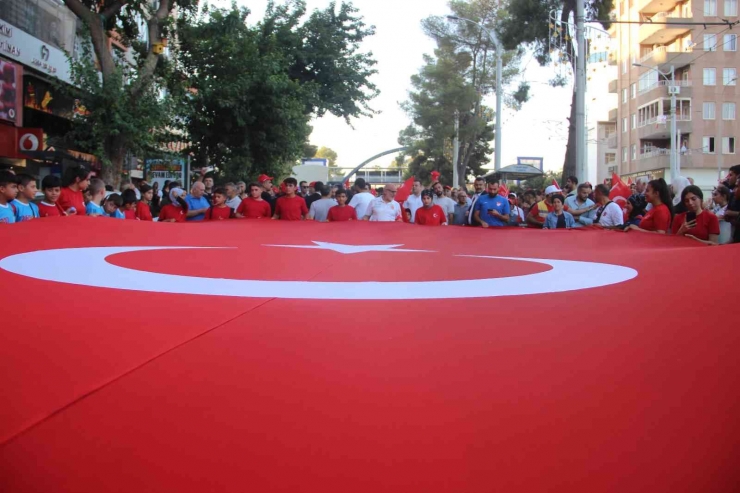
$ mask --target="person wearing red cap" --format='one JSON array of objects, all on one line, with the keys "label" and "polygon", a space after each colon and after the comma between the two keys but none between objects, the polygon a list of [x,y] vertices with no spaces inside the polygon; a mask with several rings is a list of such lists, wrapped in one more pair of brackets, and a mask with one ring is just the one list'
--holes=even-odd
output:
[{"label": "person wearing red cap", "polygon": [[269,176],[265,174],[261,174],[258,178],[258,182],[262,189],[261,198],[270,204],[271,211],[271,215],[273,215],[275,210],[276,200],[276,193],[274,192],[273,183],[274,178]]},{"label": "person wearing red cap", "polygon": [[423,204],[421,208],[417,209],[415,219],[415,224],[433,226],[448,225],[447,217],[444,210],[440,206],[433,203],[433,197],[434,195],[431,190],[423,190],[421,193],[422,202]]},{"label": "person wearing red cap", "polygon": [[272,218],[291,221],[304,220],[309,211],[303,198],[296,195],[297,186],[298,184],[295,178],[289,177],[284,180],[286,194],[278,199],[276,203],[275,212]]}]

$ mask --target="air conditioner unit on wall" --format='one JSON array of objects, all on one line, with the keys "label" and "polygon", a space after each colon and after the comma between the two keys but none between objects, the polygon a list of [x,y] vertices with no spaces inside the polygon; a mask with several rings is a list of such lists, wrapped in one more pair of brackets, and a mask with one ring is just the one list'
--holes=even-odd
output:
[{"label": "air conditioner unit on wall", "polygon": [[668,86],[668,94],[671,95],[680,95],[680,87],[678,86]]}]

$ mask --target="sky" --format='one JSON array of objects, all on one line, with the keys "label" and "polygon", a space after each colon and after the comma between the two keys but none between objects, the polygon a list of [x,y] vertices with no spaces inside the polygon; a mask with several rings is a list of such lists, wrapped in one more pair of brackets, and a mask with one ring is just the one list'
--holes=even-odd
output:
[{"label": "sky", "polygon": [[[363,51],[371,51],[378,62],[375,68],[379,71],[372,79],[380,91],[380,95],[370,102],[370,106],[381,114],[352,120],[350,127],[344,120],[330,115],[315,120],[311,123],[314,129],[309,141],[314,145],[330,147],[338,153],[338,166],[353,167],[374,155],[399,146],[397,139],[400,131],[410,123],[410,119],[398,104],[405,100],[411,87],[410,77],[422,67],[424,54],[433,54],[435,44],[421,30],[421,21],[430,15],[449,15],[448,0],[354,0],[353,4],[358,8],[366,23],[376,27],[376,34],[362,42]],[[513,92],[521,79],[529,81],[531,98],[520,111],[504,110],[502,122],[502,166],[516,163],[517,156],[543,157],[545,169],[562,169],[567,139],[567,119],[570,110],[571,92],[569,88],[552,88],[546,83],[556,73],[554,68],[542,68],[527,53],[522,62],[523,76],[505,90]],[[249,7],[251,22],[258,22],[262,17],[268,0],[238,0],[238,4]],[[322,9],[329,5],[330,0],[307,0],[308,10]],[[386,167],[396,157],[390,155],[380,158],[371,164]],[[493,94],[487,104],[491,107],[496,106]],[[217,4],[225,6],[231,3],[221,0]],[[489,165],[493,169],[493,153]]]}]

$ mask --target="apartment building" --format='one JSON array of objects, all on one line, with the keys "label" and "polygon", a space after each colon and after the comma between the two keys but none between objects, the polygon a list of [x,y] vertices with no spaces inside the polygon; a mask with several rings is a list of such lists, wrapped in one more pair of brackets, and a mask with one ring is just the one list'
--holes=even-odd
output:
[{"label": "apartment building", "polygon": [[[618,95],[617,105],[609,112],[608,119],[616,133],[616,166],[622,178],[642,176],[671,180],[670,164],[671,94],[675,92],[678,148],[678,173],[694,179],[695,183],[705,189],[711,189],[730,166],[740,163],[736,148],[738,129],[736,116],[740,95],[737,89],[737,71],[739,66],[737,30],[725,25],[701,25],[705,22],[738,21],[738,0],[616,0],[615,20],[639,22],[634,24],[613,24],[611,29],[613,56],[619,75],[607,85],[609,92]],[[669,75],[661,76],[658,71]]]}]

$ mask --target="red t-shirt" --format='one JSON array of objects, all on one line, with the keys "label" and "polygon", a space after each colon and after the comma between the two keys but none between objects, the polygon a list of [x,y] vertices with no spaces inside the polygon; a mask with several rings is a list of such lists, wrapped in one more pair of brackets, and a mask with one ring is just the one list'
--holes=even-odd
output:
[{"label": "red t-shirt", "polygon": [[243,199],[236,211],[236,212],[248,219],[270,218],[272,214],[271,208],[269,202],[262,200],[257,200],[251,197]]},{"label": "red t-shirt", "polygon": [[53,217],[64,216],[66,215],[64,211],[58,203],[50,204],[43,202],[38,203],[39,213],[39,217]]},{"label": "red t-shirt", "polygon": [[278,215],[280,220],[301,220],[303,215],[308,215],[308,210],[305,201],[302,197],[297,196],[291,197],[283,196],[278,199],[276,205],[275,214]]},{"label": "red t-shirt", "polygon": [[[710,234],[719,235],[719,221],[716,215],[709,211],[705,210],[696,217],[696,226],[693,228],[685,232],[686,235],[692,235],[702,240],[708,240]],[[686,220],[686,213],[682,213],[675,216],[672,226],[672,233],[675,235]]]},{"label": "red t-shirt", "polygon": [[67,187],[63,187],[57,202],[57,204],[61,206],[63,210],[67,211],[70,207],[74,207],[77,210],[68,214],[72,215],[76,214],[79,215],[85,215],[86,208],[82,191],[74,191]]},{"label": "red t-shirt", "polygon": [[139,220],[146,221],[152,221],[153,219],[149,205],[141,201],[137,203],[136,210],[136,216]]},{"label": "red t-shirt", "polygon": [[181,207],[177,207],[171,204],[163,206],[159,215],[159,221],[164,221],[170,219],[174,219],[178,222],[185,222],[186,216],[186,211]]},{"label": "red t-shirt", "polygon": [[447,222],[444,210],[438,205],[433,205],[429,208],[421,207],[416,210],[415,219],[415,224],[422,225],[439,226]]},{"label": "red t-shirt", "polygon": [[223,220],[231,218],[232,210],[229,206],[222,207],[210,207],[206,212],[204,216],[204,221],[217,220]]},{"label": "red t-shirt", "polygon": [[344,221],[357,220],[356,211],[354,207],[348,205],[342,206],[337,205],[330,208],[327,216],[327,220],[331,222],[337,222]]},{"label": "red t-shirt", "polygon": [[665,231],[670,231],[671,215],[669,208],[664,204],[660,204],[660,205],[649,210],[643,218],[639,225],[640,228],[650,231],[656,231],[660,230]]},{"label": "red t-shirt", "polygon": [[130,210],[121,208],[120,210],[123,212],[124,216],[125,219],[130,220],[137,220],[136,212],[135,208]]}]

